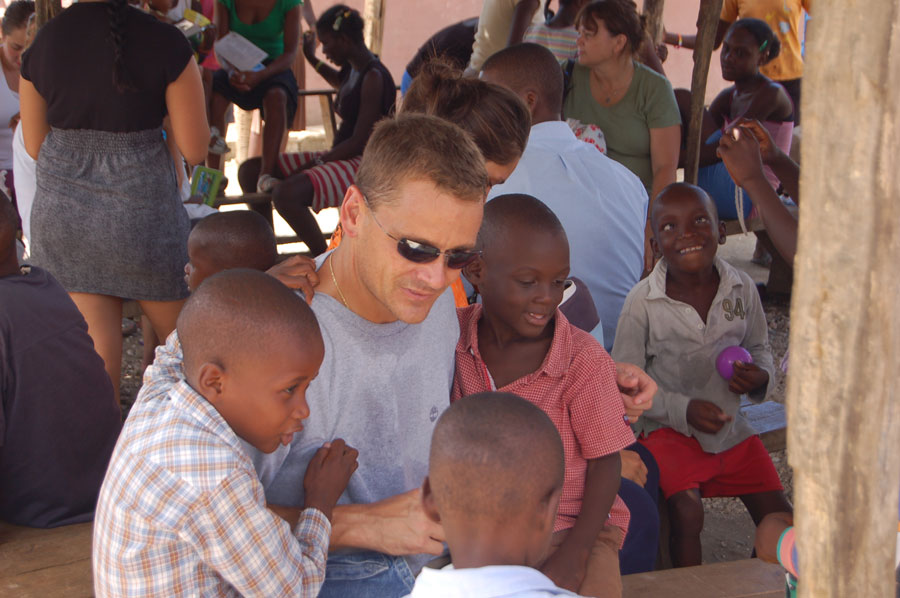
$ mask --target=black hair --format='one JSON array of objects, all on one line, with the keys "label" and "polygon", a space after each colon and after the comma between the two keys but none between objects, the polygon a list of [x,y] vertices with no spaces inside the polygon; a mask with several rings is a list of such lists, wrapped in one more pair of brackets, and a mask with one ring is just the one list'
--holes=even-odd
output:
[{"label": "black hair", "polygon": [[110,33],[114,54],[112,78],[114,86],[119,93],[134,90],[125,63],[125,49],[126,45],[125,24],[128,10],[131,10],[126,0],[107,0],[106,5],[108,14]]},{"label": "black hair", "polygon": [[487,251],[497,238],[511,230],[517,231],[522,229],[515,227],[523,227],[527,230],[559,234],[565,237],[565,230],[555,213],[545,204],[533,196],[519,193],[512,193],[498,196],[485,204],[484,215],[477,239],[478,250]]},{"label": "black hair", "polygon": [[329,8],[321,14],[316,23],[316,31],[332,32],[346,36],[355,43],[364,43],[363,32],[364,22],[359,12],[343,4],[338,4]]},{"label": "black hair", "polygon": [[32,0],[14,0],[6,9],[0,27],[4,36],[9,35],[14,31],[27,26],[29,17],[35,12],[35,2]]},{"label": "black hair", "polygon": [[530,88],[538,92],[542,103],[547,106],[561,106],[563,102],[564,84],[564,75],[559,63],[551,51],[542,45],[526,42],[507,47],[490,56],[483,64],[482,71],[490,74],[493,81],[510,89],[521,97],[522,93]]},{"label": "black hair", "polygon": [[757,41],[759,52],[765,54],[765,60],[763,64],[768,63],[779,55],[781,47],[781,42],[769,25],[765,21],[755,18],[743,18],[733,23],[729,28],[729,32],[736,29],[743,29],[752,35]]}]

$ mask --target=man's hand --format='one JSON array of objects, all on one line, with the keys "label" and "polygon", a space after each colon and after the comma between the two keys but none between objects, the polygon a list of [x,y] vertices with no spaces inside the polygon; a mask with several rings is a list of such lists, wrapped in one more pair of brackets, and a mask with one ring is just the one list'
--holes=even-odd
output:
[{"label": "man's hand", "polygon": [[286,286],[293,289],[298,289],[303,292],[308,304],[312,302],[315,287],[319,284],[319,280],[314,259],[297,255],[288,258],[269,269],[266,273],[276,278]]},{"label": "man's hand", "polygon": [[689,402],[687,409],[687,422],[698,431],[710,434],[715,434],[723,427],[725,423],[730,421],[734,418],[728,415],[716,405],[711,402],[699,399],[694,399]]},{"label": "man's hand", "polygon": [[372,504],[339,506],[335,512],[331,545],[332,549],[348,547],[361,548],[398,556],[403,555],[424,553],[439,555],[443,552],[443,542],[445,538],[442,526],[428,518],[423,510],[421,489],[417,488]]},{"label": "man's hand", "polygon": [[638,453],[634,451],[625,449],[620,451],[621,467],[621,477],[629,480],[643,487],[645,486],[647,479],[648,471],[646,466]]},{"label": "man's hand", "polygon": [[358,466],[358,451],[348,445],[341,439],[337,439],[330,443],[327,443],[317,451],[308,465],[303,482],[305,497],[305,507],[318,509],[330,520],[334,506],[346,488],[351,476]]},{"label": "man's hand", "polygon": [[759,144],[760,156],[764,164],[768,164],[777,159],[783,152],[776,144],[768,130],[756,119],[742,118],[737,124],[743,131],[751,133]]},{"label": "man's hand", "polygon": [[752,363],[747,363],[736,360],[733,364],[733,369],[734,373],[729,383],[729,390],[736,394],[744,394],[752,392],[763,387],[768,384],[769,378],[768,373]]},{"label": "man's hand", "polygon": [[653,398],[658,388],[656,383],[640,368],[632,364],[616,362],[617,384],[619,388],[629,423],[636,423],[643,412],[651,408],[653,404]]},{"label": "man's hand", "polygon": [[760,151],[760,146],[755,136],[744,127],[738,126],[728,130],[721,138],[716,153],[722,160],[735,184],[740,187],[746,187],[749,181],[756,179],[765,179]]},{"label": "man's hand", "polygon": [[586,574],[587,562],[590,553],[567,548],[564,542],[540,567],[540,571],[552,580],[557,586],[572,592],[577,592],[583,581]]}]

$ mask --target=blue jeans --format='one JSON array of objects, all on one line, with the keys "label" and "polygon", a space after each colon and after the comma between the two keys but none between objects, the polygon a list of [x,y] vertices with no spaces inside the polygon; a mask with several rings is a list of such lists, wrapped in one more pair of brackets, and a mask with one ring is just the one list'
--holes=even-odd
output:
[{"label": "blue jeans", "polygon": [[326,578],[319,594],[319,598],[400,598],[409,594],[413,586],[415,579],[405,559],[370,551],[343,554],[333,554],[329,556],[326,571]]},{"label": "blue jeans", "polygon": [[652,571],[655,566],[659,540],[660,522],[657,504],[658,495],[659,469],[649,450],[637,443],[627,448],[638,453],[648,468],[647,482],[643,487],[623,477],[618,494],[629,509],[631,515],[628,532],[619,555],[620,571],[622,575]]}]

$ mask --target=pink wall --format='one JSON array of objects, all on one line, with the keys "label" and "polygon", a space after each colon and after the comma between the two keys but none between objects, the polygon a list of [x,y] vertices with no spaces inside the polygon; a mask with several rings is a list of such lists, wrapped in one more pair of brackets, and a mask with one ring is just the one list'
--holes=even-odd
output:
[{"label": "pink wall", "polygon": [[[482,4],[482,0],[384,0],[386,7],[384,32],[383,59],[398,85],[406,64],[425,40],[442,28],[458,21],[478,15]],[[700,0],[667,0],[664,17],[667,30],[685,33],[694,33]],[[670,47],[669,56],[664,66],[673,86],[689,88],[693,64],[691,51]],[[713,57],[706,97],[708,103],[726,84],[721,78],[717,51]],[[327,88],[327,84],[307,65],[307,89]],[[307,102],[307,113],[310,124],[321,123],[318,102]],[[317,15],[335,2],[319,0],[312,0]],[[346,4],[363,12],[364,0],[343,0]],[[637,0],[639,8],[643,5],[643,0]]]}]

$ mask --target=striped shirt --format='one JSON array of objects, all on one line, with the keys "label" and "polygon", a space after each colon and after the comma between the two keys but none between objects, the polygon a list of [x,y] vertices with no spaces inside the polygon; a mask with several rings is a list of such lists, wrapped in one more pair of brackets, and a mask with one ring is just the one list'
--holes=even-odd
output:
[{"label": "striped shirt", "polygon": [[574,27],[562,28],[552,28],[543,23],[530,25],[526,31],[523,41],[538,44],[550,50],[558,61],[563,63],[569,60],[577,60],[577,41],[578,33]]},{"label": "striped shirt", "polygon": [[94,590],[98,597],[173,596],[316,596],[324,579],[331,525],[319,510],[305,509],[295,529],[266,508],[263,490],[252,464],[241,447],[241,442],[216,409],[182,380],[170,382],[181,375],[166,363],[150,366],[145,374],[144,385],[124,426],[106,474],[97,507],[93,543]]},{"label": "striped shirt", "polygon": [[[479,352],[477,326],[484,309],[480,303],[457,310],[462,330],[456,352],[456,373],[450,401],[479,392],[494,390],[516,394],[541,408],[553,422],[560,434],[564,450],[565,466],[564,482],[554,532],[571,528],[581,511],[588,461],[615,453],[634,443],[634,435],[624,419],[624,408],[616,382],[615,364],[597,340],[589,334],[574,327],[557,308],[554,335],[549,352],[538,370],[497,389]],[[616,496],[609,515],[609,524],[619,527],[626,536],[630,514],[621,497]]]}]

